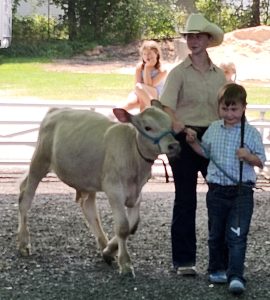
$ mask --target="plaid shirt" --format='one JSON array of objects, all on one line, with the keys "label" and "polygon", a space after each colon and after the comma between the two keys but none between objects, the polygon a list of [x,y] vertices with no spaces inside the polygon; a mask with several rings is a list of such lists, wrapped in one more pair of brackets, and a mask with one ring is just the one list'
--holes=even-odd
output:
[{"label": "plaid shirt", "polygon": [[[207,182],[219,184],[224,186],[229,185],[235,185],[239,180],[239,174],[240,162],[236,154],[236,150],[240,148],[241,134],[241,125],[240,123],[232,127],[224,127],[224,120],[219,120],[212,123],[203,136],[201,144],[205,154],[210,160],[207,173]],[[245,123],[244,142],[244,148],[248,149],[253,154],[257,155],[263,164],[266,159],[264,147],[261,136],[258,130],[247,122]],[[253,166],[243,161],[243,173],[242,182],[256,182],[256,174]],[[227,177],[224,173],[228,174],[234,179],[234,181]]]}]

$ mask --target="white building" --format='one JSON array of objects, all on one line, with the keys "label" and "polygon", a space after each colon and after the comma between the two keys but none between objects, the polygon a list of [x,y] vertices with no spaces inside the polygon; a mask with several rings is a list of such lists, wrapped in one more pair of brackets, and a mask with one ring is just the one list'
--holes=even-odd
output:
[{"label": "white building", "polygon": [[12,30],[12,9],[11,0],[0,0],[0,48],[8,48],[11,42]]},{"label": "white building", "polygon": [[63,15],[63,11],[59,8],[52,4],[50,0],[46,1],[34,0],[27,0],[27,2],[21,1],[20,4],[17,9],[17,16],[23,16],[21,17],[36,15],[40,15],[48,17],[53,17],[57,18],[59,15]]}]

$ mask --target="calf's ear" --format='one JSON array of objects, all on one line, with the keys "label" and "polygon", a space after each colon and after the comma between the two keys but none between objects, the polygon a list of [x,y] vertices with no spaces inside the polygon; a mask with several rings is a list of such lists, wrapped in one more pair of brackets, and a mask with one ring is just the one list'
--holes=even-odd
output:
[{"label": "calf's ear", "polygon": [[156,99],[152,99],[151,102],[151,106],[154,106],[162,110],[163,110],[163,106],[161,102],[160,101]]},{"label": "calf's ear", "polygon": [[125,123],[130,123],[131,119],[131,114],[126,111],[125,109],[119,108],[113,108],[113,112],[115,116],[120,122]]}]

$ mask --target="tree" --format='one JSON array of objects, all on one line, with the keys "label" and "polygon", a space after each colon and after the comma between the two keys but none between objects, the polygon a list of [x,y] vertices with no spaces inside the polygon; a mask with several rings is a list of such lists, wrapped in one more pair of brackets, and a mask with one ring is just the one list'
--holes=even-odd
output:
[{"label": "tree", "polygon": [[[269,25],[269,14],[270,0],[90,0],[37,0],[37,2],[46,4],[50,2],[61,8],[64,12],[63,16],[58,20],[59,24],[55,25],[53,23],[51,32],[59,32],[61,29],[63,34],[54,35],[54,37],[66,38],[68,36],[69,40],[73,41],[94,42],[105,44],[120,43],[125,43],[139,39],[154,39],[172,37],[177,36],[184,25],[187,15],[193,12],[201,12],[211,21],[216,23],[223,28],[225,32],[231,31],[237,28],[243,28],[265,24]],[[23,1],[31,1],[29,0],[13,0],[13,12],[15,12],[18,4]],[[21,31],[18,23],[17,29]]]},{"label": "tree", "polygon": [[67,19],[68,27],[69,39],[71,40],[75,40],[77,36],[76,23],[77,25],[76,16],[76,5],[74,1],[72,0],[68,0],[67,9]]},{"label": "tree", "polygon": [[253,27],[253,26],[257,26],[260,25],[260,0],[253,0],[252,6],[251,7],[252,13],[252,17],[250,25]]}]

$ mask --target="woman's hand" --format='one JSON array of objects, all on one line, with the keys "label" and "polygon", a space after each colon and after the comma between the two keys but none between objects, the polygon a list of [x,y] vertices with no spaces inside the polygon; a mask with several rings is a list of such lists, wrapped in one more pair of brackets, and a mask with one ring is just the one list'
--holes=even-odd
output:
[{"label": "woman's hand", "polygon": [[157,62],[155,58],[150,58],[152,59],[147,59],[145,62],[145,67],[148,68],[153,68],[155,66],[156,62]]}]

